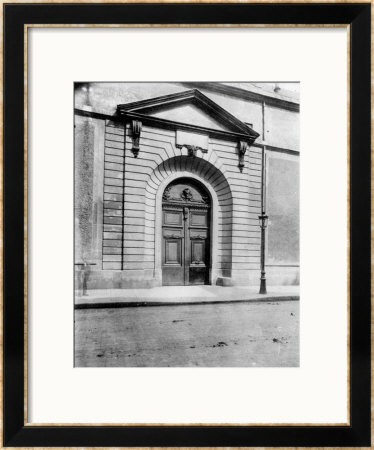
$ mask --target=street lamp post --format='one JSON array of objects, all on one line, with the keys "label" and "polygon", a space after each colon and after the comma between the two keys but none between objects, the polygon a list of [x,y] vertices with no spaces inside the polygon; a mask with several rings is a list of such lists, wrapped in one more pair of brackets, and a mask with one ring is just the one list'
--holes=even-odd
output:
[{"label": "street lamp post", "polygon": [[260,289],[259,293],[261,294],[265,294],[267,293],[266,284],[265,261],[265,230],[267,226],[268,221],[268,217],[265,213],[265,211],[262,211],[262,214],[258,216],[259,220],[259,224],[261,229],[261,270],[260,285]]},{"label": "street lamp post", "polygon": [[[261,268],[260,287],[259,294],[267,294],[266,284],[265,263],[265,232],[268,222],[268,217],[265,213],[266,209],[266,179],[265,181],[266,173],[265,169],[266,165],[266,146],[264,145],[262,149],[261,170],[261,215],[258,216],[260,228],[261,228]],[[265,105],[263,102],[263,139],[265,139]]]}]

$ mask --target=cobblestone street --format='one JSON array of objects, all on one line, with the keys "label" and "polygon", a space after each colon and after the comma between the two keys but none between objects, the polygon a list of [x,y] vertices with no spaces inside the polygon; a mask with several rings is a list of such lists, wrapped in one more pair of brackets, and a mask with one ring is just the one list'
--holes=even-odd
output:
[{"label": "cobblestone street", "polygon": [[75,311],[75,367],[180,367],[184,366],[213,367],[294,367],[299,365],[299,301],[279,301],[281,302],[237,303],[171,306],[82,309]]}]

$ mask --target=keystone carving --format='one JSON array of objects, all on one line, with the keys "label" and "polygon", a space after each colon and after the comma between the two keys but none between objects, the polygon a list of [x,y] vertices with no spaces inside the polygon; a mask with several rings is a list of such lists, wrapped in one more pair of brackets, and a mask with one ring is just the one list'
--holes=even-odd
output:
[{"label": "keystone carving", "polygon": [[177,148],[181,148],[185,147],[187,149],[189,158],[190,157],[195,157],[197,153],[198,149],[199,150],[203,153],[207,153],[208,151],[208,150],[198,146],[190,145],[182,144],[184,145],[176,144]]},{"label": "keystone carving", "polygon": [[193,199],[193,195],[190,189],[189,188],[185,188],[181,193],[181,198],[186,201],[192,201]]}]

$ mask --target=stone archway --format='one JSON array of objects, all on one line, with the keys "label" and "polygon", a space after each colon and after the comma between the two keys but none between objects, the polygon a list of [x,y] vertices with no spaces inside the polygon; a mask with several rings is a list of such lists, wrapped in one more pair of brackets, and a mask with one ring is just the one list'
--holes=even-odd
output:
[{"label": "stone archway", "polygon": [[232,209],[233,201],[230,187],[226,178],[219,168],[204,159],[185,156],[171,158],[158,165],[151,174],[146,187],[145,210],[145,227],[154,228],[154,234],[146,236],[154,250],[154,277],[156,285],[162,285],[162,243],[161,239],[162,217],[162,197],[165,189],[170,183],[178,178],[185,177],[193,179],[201,183],[208,192],[211,198],[211,235],[210,240],[211,244],[209,278],[209,283],[215,284],[218,276],[231,277],[232,251]]}]

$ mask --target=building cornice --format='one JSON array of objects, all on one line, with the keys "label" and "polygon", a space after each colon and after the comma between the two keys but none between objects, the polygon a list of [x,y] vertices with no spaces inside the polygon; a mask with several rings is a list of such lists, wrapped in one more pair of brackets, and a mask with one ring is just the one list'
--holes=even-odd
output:
[{"label": "building cornice", "polygon": [[300,107],[299,103],[272,96],[265,93],[262,94],[257,92],[250,91],[240,88],[219,83],[211,82],[184,82],[186,83],[180,83],[189,88],[204,89],[209,91],[223,94],[242,99],[261,103],[264,102],[268,105],[295,112],[300,112]]},{"label": "building cornice", "polygon": [[239,139],[247,141],[251,145],[256,138],[244,133],[235,132],[219,130],[203,127],[196,125],[188,124],[160,118],[129,112],[121,116],[121,122],[129,123],[133,120],[137,120],[142,121],[143,125],[157,127],[163,129],[178,130],[182,130],[204,134],[206,134],[210,137],[227,140],[233,140],[237,141]]}]

